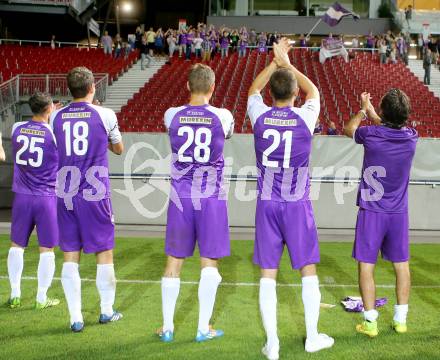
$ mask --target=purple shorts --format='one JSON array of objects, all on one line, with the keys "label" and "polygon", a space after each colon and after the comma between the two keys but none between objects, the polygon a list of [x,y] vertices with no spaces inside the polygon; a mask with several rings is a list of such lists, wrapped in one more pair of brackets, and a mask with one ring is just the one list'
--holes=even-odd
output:
[{"label": "purple shorts", "polygon": [[12,212],[11,236],[11,240],[18,245],[22,247],[27,247],[29,242],[29,238],[35,226],[40,247],[52,248],[58,245],[57,207],[57,200],[56,196],[43,196],[22,194],[16,193],[14,198]]},{"label": "purple shorts", "polygon": [[393,262],[405,262],[409,260],[409,226],[408,213],[384,213],[376,212],[360,208],[358,213],[354,246],[352,255],[357,261],[374,264],[376,263],[379,251],[381,251],[383,259]]},{"label": "purple shorts", "polygon": [[271,201],[258,199],[256,210],[256,235],[253,262],[264,269],[278,269],[285,245],[286,245],[290,256],[292,268],[299,269],[307,265],[319,263],[320,259],[318,236],[313,213],[313,209],[310,201],[284,202]]},{"label": "purple shorts", "polygon": [[179,258],[184,258],[192,256],[195,248],[196,241],[197,241],[201,257],[216,259],[228,256],[230,255],[230,244],[228,218],[226,201],[213,198],[197,199],[200,203],[200,209],[196,211],[191,198],[180,198],[184,210],[180,210],[171,200],[168,208],[165,247],[165,251],[167,255]]},{"label": "purple shorts", "polygon": [[60,234],[60,247],[63,252],[74,252],[83,250],[84,253],[96,253],[114,249],[114,225],[112,208],[110,199],[108,198],[98,201],[88,201],[78,196],[73,198],[73,210],[67,210],[63,199],[58,199],[58,219]]}]

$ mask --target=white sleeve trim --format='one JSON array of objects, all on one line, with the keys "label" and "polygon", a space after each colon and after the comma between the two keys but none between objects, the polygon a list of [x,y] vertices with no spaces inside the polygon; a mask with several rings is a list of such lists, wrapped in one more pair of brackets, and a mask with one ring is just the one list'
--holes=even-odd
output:
[{"label": "white sleeve trim", "polygon": [[52,129],[54,126],[54,122],[55,118],[58,114],[58,113],[68,107],[66,106],[64,107],[59,109],[52,112],[50,116],[49,123],[49,125]]},{"label": "white sleeve trim", "polygon": [[247,112],[251,122],[252,126],[253,127],[260,116],[271,109],[271,108],[264,104],[263,98],[260,93],[256,93],[248,97],[247,108]]},{"label": "white sleeve trim", "polygon": [[304,121],[309,129],[311,134],[313,135],[316,124],[319,117],[320,109],[320,101],[317,99],[308,99],[301,108],[294,108],[294,111],[298,113]]},{"label": "white sleeve trim", "polygon": [[43,127],[44,126],[48,129],[51,134],[54,141],[55,145],[57,145],[57,142],[51,126],[49,124],[45,123],[43,123]]},{"label": "white sleeve trim", "polygon": [[234,129],[234,119],[232,113],[227,109],[221,108],[217,108],[209,105],[208,110],[210,111],[217,115],[217,116],[220,120],[224,133],[224,135],[226,139],[231,137],[233,133]]},{"label": "white sleeve trim", "polygon": [[13,136],[15,131],[17,128],[18,127],[27,123],[29,121],[19,121],[21,122],[17,122],[13,124],[11,132],[11,136]]},{"label": "white sleeve trim", "polygon": [[117,144],[121,142],[122,138],[121,134],[119,130],[118,121],[115,112],[111,109],[91,104],[88,104],[98,112],[106,130],[109,138],[109,141],[113,144]]},{"label": "white sleeve trim", "polygon": [[173,119],[176,114],[185,108],[185,106],[181,106],[179,107],[172,107],[167,110],[164,115],[164,124],[167,129],[170,127]]}]

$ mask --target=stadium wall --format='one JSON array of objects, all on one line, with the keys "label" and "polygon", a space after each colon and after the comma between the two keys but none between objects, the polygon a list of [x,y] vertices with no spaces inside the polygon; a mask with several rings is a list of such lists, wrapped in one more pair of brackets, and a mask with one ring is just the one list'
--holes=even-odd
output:
[{"label": "stadium wall", "polygon": [[[287,16],[208,16],[207,21],[208,25],[212,24],[218,27],[225,25],[231,28],[239,28],[244,25],[249,29],[253,28],[258,32],[264,31],[269,32],[277,31],[286,34],[307,34],[317,21],[317,17]],[[322,21],[312,33],[316,35],[326,35],[331,32],[337,34],[367,34],[371,31],[376,34],[384,33],[392,28],[390,19],[362,19],[355,21],[349,18],[345,18],[336,27],[331,27]]]},{"label": "stadium wall", "polygon": [[[126,224],[147,224],[162,225],[166,224],[166,212],[169,189],[170,152],[168,135],[159,133],[128,133],[123,135],[127,151],[122,157],[111,155],[110,166],[112,176],[113,204],[116,222]],[[347,138],[338,137],[315,136],[311,159],[312,183],[311,196],[313,200],[317,225],[322,228],[331,228],[352,229],[355,225],[357,211],[356,202],[357,190],[362,164],[363,148]],[[440,218],[438,214],[438,204],[440,204],[440,186],[436,186],[435,182],[440,182],[440,139],[420,139],[418,145],[411,175],[410,195],[410,229],[427,230],[440,230]],[[226,142],[225,151],[226,164],[232,160],[232,165],[227,167],[227,171],[234,179],[230,182],[229,201],[230,226],[254,226],[256,180],[245,177],[251,175],[256,175],[253,135],[239,134]]]}]

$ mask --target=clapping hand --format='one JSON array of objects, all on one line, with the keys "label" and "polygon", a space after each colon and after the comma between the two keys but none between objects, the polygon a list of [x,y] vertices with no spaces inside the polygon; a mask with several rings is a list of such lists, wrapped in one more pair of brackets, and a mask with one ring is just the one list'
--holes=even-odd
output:
[{"label": "clapping hand", "polygon": [[367,92],[363,92],[361,95],[361,107],[365,112],[370,111],[373,109],[374,111],[374,109],[371,103],[371,94]]},{"label": "clapping hand", "polygon": [[287,38],[282,38],[278,43],[274,43],[273,47],[275,58],[274,56],[274,61],[278,67],[290,67],[291,65],[290,60],[288,54],[291,48],[291,44],[290,46],[289,41]]}]

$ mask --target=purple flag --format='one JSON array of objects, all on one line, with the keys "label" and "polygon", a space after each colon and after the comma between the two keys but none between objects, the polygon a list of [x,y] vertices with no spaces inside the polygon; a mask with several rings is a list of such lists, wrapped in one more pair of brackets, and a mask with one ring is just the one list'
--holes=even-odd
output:
[{"label": "purple flag", "polygon": [[323,15],[322,20],[330,26],[336,26],[342,19],[343,18],[347,16],[352,16],[355,20],[359,20],[360,16],[348,10],[343,7],[337,2],[336,2],[331,6],[330,6],[326,13]]}]

